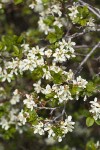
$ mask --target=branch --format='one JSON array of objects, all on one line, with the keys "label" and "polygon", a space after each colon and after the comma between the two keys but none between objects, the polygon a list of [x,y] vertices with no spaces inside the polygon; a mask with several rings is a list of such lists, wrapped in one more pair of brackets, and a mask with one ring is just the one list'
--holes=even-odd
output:
[{"label": "branch", "polygon": [[54,118],[53,122],[54,122],[65,114],[66,110],[66,103],[64,103],[64,106],[61,114]]},{"label": "branch", "polygon": [[96,29],[92,31],[88,31],[84,29],[82,32],[76,33],[68,36],[66,33],[65,38],[71,38],[71,39],[75,38],[79,36],[81,36],[87,33],[94,32],[100,32],[100,29]]},{"label": "branch", "polygon": [[95,50],[100,46],[100,42],[99,41],[87,55],[80,64],[75,73],[76,75],[78,71],[79,73],[80,71],[82,68],[82,67],[86,62]]},{"label": "branch", "polygon": [[[82,48],[86,49],[89,48],[93,48],[95,46],[91,45],[76,45],[74,46],[73,47],[73,48],[78,49],[82,49]],[[100,46],[100,45],[98,46],[99,48]],[[82,55],[83,55],[83,54],[82,53]]]}]

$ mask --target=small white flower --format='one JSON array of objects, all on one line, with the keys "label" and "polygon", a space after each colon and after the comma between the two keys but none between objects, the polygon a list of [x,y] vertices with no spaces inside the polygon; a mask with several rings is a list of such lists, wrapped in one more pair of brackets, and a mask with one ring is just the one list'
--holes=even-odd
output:
[{"label": "small white flower", "polygon": [[10,101],[11,104],[14,105],[20,101],[20,94],[19,94],[17,89],[13,92],[13,96]]},{"label": "small white flower", "polygon": [[95,120],[100,119],[100,105],[97,101],[97,98],[95,96],[94,101],[90,101],[91,105],[91,107],[90,112],[93,113],[93,117]]},{"label": "small white flower", "polygon": [[30,56],[33,54],[40,54],[41,56],[44,55],[44,48],[39,48],[38,44],[37,46],[32,48],[33,49],[29,51]]},{"label": "small white flower", "polygon": [[24,55],[28,53],[30,49],[29,44],[22,44],[21,46],[23,49],[23,51],[21,51],[25,54]]},{"label": "small white flower", "polygon": [[60,7],[59,3],[55,5],[52,5],[51,8],[52,9],[51,12],[52,13],[58,14],[60,18],[62,14],[61,9],[61,5]]},{"label": "small white flower", "polygon": [[50,49],[49,49],[45,51],[45,55],[49,58],[52,54],[52,50]]},{"label": "small white flower", "polygon": [[5,117],[2,117],[0,120],[0,125],[1,125],[3,129],[8,130],[10,128],[9,123]]},{"label": "small white flower", "polygon": [[41,84],[41,80],[37,81],[39,82],[33,84],[34,88],[34,90],[38,93],[40,93],[42,89]]},{"label": "small white flower", "polygon": [[34,107],[37,107],[37,103],[36,105],[33,99],[32,95],[30,95],[26,94],[26,98],[23,102],[25,106],[26,104],[26,107],[30,109],[32,111]]},{"label": "small white flower", "polygon": [[55,134],[52,128],[52,125],[48,123],[46,125],[45,123],[44,130],[45,131],[49,132],[48,133],[48,138],[56,136],[55,135]]},{"label": "small white flower", "polygon": [[60,28],[63,26],[62,21],[59,19],[61,18],[55,17],[55,22],[54,20],[53,25],[55,25],[59,27]]},{"label": "small white flower", "polygon": [[78,6],[77,6],[75,2],[74,5],[72,7],[68,8],[70,11],[69,15],[71,20],[72,20],[73,24],[75,19],[76,18],[78,13],[79,13],[77,9]]},{"label": "small white flower", "polygon": [[84,79],[80,78],[82,77],[80,75],[79,78],[78,76],[76,80],[73,80],[73,84],[76,85],[77,85],[82,88],[84,89],[84,87],[85,89],[88,82]]},{"label": "small white flower", "polygon": [[62,71],[61,67],[55,65],[57,64],[54,63],[50,66],[50,70],[55,72],[56,73],[57,73],[61,71]]},{"label": "small white flower", "polygon": [[45,89],[44,90],[43,88],[41,92],[46,95],[46,94],[50,94],[52,91],[51,87],[48,83]]},{"label": "small white flower", "polygon": [[72,120],[72,116],[68,116],[65,120],[66,121],[62,121],[61,124],[61,129],[64,131],[61,133],[66,134],[69,132],[72,132],[74,128],[73,125],[76,123],[71,121]]},{"label": "small white flower", "polygon": [[41,135],[45,134],[44,133],[43,126],[45,125],[41,122],[40,121],[37,125],[33,125],[34,130],[34,134],[38,134],[37,133]]},{"label": "small white flower", "polygon": [[94,23],[94,19],[93,18],[89,18],[89,21],[87,23],[87,29],[90,31],[95,31],[96,28]]},{"label": "small white flower", "polygon": [[49,70],[48,70],[44,68],[43,69],[43,73],[44,71],[43,78],[46,78],[48,80],[52,78],[52,77]]},{"label": "small white flower", "polygon": [[10,83],[13,76],[12,72],[8,73],[7,70],[3,70],[3,72],[1,76],[2,78],[2,82],[6,81],[7,79],[8,83],[9,81]]},{"label": "small white flower", "polygon": [[24,117],[24,113],[22,109],[21,112],[20,111],[17,118],[19,122],[18,124],[19,126],[24,125],[25,125],[25,124],[27,121],[25,115]]}]

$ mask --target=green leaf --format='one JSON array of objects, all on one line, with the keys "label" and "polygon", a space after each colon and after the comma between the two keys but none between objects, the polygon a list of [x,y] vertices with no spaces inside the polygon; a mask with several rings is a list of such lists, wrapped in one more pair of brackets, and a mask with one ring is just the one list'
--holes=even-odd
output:
[{"label": "green leaf", "polygon": [[44,21],[44,23],[48,25],[49,26],[51,26],[52,25],[54,20],[54,16],[48,16]]},{"label": "green leaf", "polygon": [[14,0],[15,5],[16,4],[19,4],[23,2],[23,0]]},{"label": "green leaf", "polygon": [[99,120],[95,120],[96,124],[99,125],[100,125],[100,118]]},{"label": "green leaf", "polygon": [[93,92],[94,92],[96,88],[93,82],[88,82],[87,86],[86,84],[86,89],[87,95],[91,96],[89,95],[93,94]]},{"label": "green leaf", "polygon": [[97,150],[94,142],[93,141],[89,141],[86,145],[86,150]]},{"label": "green leaf", "polygon": [[14,45],[13,48],[16,55],[20,54],[19,53],[19,50],[17,46]]},{"label": "green leaf", "polygon": [[47,39],[48,39],[50,43],[55,43],[57,41],[57,37],[55,33],[49,33],[47,37]]},{"label": "green leaf", "polygon": [[86,120],[86,125],[89,127],[93,125],[94,123],[94,119],[92,117],[88,117]]},{"label": "green leaf", "polygon": [[63,30],[56,26],[53,28],[55,28],[55,32],[53,33],[49,33],[47,37],[47,41],[48,39],[50,43],[54,43],[58,40],[62,38],[63,34]]}]

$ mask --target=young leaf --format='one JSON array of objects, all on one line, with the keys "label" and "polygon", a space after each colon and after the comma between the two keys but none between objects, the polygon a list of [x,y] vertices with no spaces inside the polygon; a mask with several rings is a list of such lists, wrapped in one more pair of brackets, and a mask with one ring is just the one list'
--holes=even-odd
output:
[{"label": "young leaf", "polygon": [[100,120],[95,120],[96,124],[99,125],[100,125]]},{"label": "young leaf", "polygon": [[92,117],[88,117],[86,120],[86,125],[89,127],[93,125],[94,123],[94,119]]}]

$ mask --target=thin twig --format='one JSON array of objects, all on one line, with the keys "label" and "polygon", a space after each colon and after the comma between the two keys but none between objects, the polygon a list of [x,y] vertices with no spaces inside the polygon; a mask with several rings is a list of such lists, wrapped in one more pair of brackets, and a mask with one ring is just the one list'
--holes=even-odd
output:
[{"label": "thin twig", "polygon": [[99,47],[100,43],[99,41],[87,55],[80,64],[75,73],[75,75],[79,72],[81,72],[79,71],[83,68],[82,67],[93,53],[98,47]]},{"label": "thin twig", "polygon": [[100,29],[97,29],[89,31],[84,29],[82,32],[77,33],[67,36],[67,35],[66,33],[65,38],[71,38],[72,39],[83,35],[87,33],[94,32],[100,32]]},{"label": "thin twig", "polygon": [[[89,48],[93,48],[95,46],[93,45],[76,45],[74,46],[73,47],[73,48],[78,49],[82,49],[82,48],[86,49]],[[98,47],[100,47],[99,45]]]},{"label": "thin twig", "polygon": [[58,107],[50,108],[52,107],[48,108],[50,107],[36,107],[36,108],[41,110],[42,109],[50,110],[54,110],[58,108],[60,107]]},{"label": "thin twig", "polygon": [[54,122],[65,114],[66,110],[66,103],[64,103],[64,106],[61,114],[54,118],[53,122]]}]

